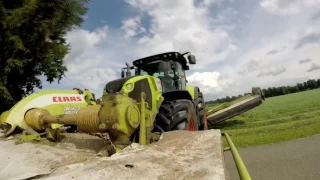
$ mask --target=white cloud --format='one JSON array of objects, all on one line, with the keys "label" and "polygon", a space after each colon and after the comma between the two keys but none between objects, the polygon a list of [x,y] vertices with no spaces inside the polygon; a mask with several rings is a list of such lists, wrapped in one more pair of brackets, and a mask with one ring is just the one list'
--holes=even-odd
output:
[{"label": "white cloud", "polygon": [[[199,60],[199,64],[194,67],[196,68],[201,68],[215,61],[222,61],[227,55],[229,53],[236,49],[236,47],[231,41],[227,32],[218,28],[212,28],[210,21],[212,20],[210,16],[209,6],[202,6],[196,7],[193,0],[181,0],[173,1],[169,0],[159,1],[131,0],[127,0],[128,3],[144,12],[146,12],[152,17],[152,22],[150,30],[151,35],[142,37],[139,41],[140,45],[145,45],[152,50],[147,52],[149,56],[152,53],[159,53],[168,50],[175,50],[183,52],[186,51],[190,51],[195,54],[196,54]],[[210,1],[204,1],[205,5]]]},{"label": "white cloud", "polygon": [[[257,86],[264,87],[286,85],[302,81],[308,78],[319,78],[319,71],[309,71],[311,64],[300,64],[299,60],[311,58],[318,68],[320,54],[318,34],[320,33],[319,23],[310,20],[319,10],[316,5],[319,1],[312,0],[308,1],[281,1],[277,0],[247,1],[241,1],[240,7],[237,1],[233,1],[233,6],[223,5],[228,1],[216,0],[202,0],[197,4],[192,0],[156,0],[152,1],[142,0],[125,0],[128,4],[139,12],[131,17],[124,18],[120,27],[105,26],[92,31],[81,29],[74,30],[68,34],[67,38],[71,45],[72,50],[66,58],[66,63],[69,69],[63,84],[74,83],[91,89],[100,97],[104,85],[109,81],[118,78],[120,68],[125,66],[124,62],[130,62],[138,58],[168,51],[178,51],[182,52],[189,51],[197,57],[197,64],[190,66],[191,71],[188,72],[188,80],[190,84],[199,86],[205,94],[205,99],[208,100],[228,95],[230,96],[250,92],[252,87]],[[142,17],[147,19],[148,25],[142,23]],[[286,16],[275,16],[273,14]]]},{"label": "white cloud", "polygon": [[206,6],[209,6],[215,3],[223,1],[224,0],[203,0],[202,4]]},{"label": "white cloud", "polygon": [[308,63],[312,61],[310,58],[305,58],[307,59],[303,59],[299,60],[299,63],[302,64]]},{"label": "white cloud", "polygon": [[123,21],[123,26],[120,28],[125,31],[125,37],[131,37],[139,34],[142,33],[146,32],[146,29],[141,26],[141,18],[139,16],[135,16],[137,17],[126,19],[128,20]]},{"label": "white cloud", "polygon": [[101,28],[97,28],[95,31],[91,32],[87,30],[81,29],[75,29],[70,32],[68,32],[66,36],[67,42],[71,44],[71,50],[67,56],[65,57],[65,61],[68,63],[77,60],[77,58],[81,56],[84,52],[89,50],[93,48],[99,43],[107,39],[108,28],[109,27],[105,26]]},{"label": "white cloud", "polygon": [[236,84],[234,80],[229,78],[222,78],[220,73],[218,72],[196,72],[191,75],[187,77],[189,85],[198,86],[203,93],[204,93],[206,97],[204,98],[208,99],[210,97],[219,95],[224,94],[223,90],[224,91],[228,89],[229,92],[226,94],[231,95],[235,91],[231,88]]},{"label": "white cloud", "polygon": [[208,93],[212,92],[210,91],[221,90],[221,88],[218,82],[218,79],[220,75],[220,73],[216,72],[197,72],[187,77],[189,83],[193,85],[198,85],[201,91],[207,94]]},{"label": "white cloud", "polygon": [[284,15],[288,15],[297,14],[302,12],[307,8],[318,6],[320,5],[320,1],[318,0],[262,0],[261,3],[260,3],[263,8],[270,13],[275,14]]},{"label": "white cloud", "polygon": [[99,44],[107,40],[108,34],[108,26],[104,26],[95,30],[91,32],[87,30],[79,29],[75,29],[67,34],[67,42],[71,44],[71,49],[70,53],[66,56],[65,60],[68,70],[66,74],[66,81],[86,87],[94,91],[99,92],[102,84],[105,84],[106,82],[116,78],[116,72],[110,67],[100,67],[100,65],[104,60],[104,58],[100,51],[97,48]]},{"label": "white cloud", "polygon": [[309,68],[307,72],[311,72],[317,70],[319,70],[320,69],[320,65],[319,65],[315,63],[314,62],[310,68]]},{"label": "white cloud", "polygon": [[77,62],[79,63],[72,63],[68,65],[69,72],[66,75],[68,80],[79,83],[80,85],[88,88],[93,91],[101,93],[102,92],[101,85],[105,85],[107,82],[118,78],[116,72],[113,68],[109,67],[100,67],[99,64],[103,61],[99,59],[95,60],[82,58]]},{"label": "white cloud", "polygon": [[257,75],[258,77],[267,76],[277,76],[285,72],[286,72],[286,68],[282,65],[278,65],[276,66],[266,67],[265,69],[261,69],[263,70]]},{"label": "white cloud", "polygon": [[256,58],[254,58],[249,61],[244,65],[241,68],[239,72],[239,73],[243,75],[249,73],[256,71],[260,68],[262,67],[260,67],[261,63],[261,59],[258,57]]}]

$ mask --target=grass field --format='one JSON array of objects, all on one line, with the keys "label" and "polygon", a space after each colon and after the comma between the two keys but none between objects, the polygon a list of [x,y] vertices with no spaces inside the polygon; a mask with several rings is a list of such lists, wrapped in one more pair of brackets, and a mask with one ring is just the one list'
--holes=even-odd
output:
[{"label": "grass field", "polygon": [[219,128],[223,131],[228,133],[237,147],[244,147],[264,144],[277,143],[295,139],[309,136],[320,133],[320,89],[313,90],[266,99],[263,104],[243,114],[228,120],[216,127]]}]

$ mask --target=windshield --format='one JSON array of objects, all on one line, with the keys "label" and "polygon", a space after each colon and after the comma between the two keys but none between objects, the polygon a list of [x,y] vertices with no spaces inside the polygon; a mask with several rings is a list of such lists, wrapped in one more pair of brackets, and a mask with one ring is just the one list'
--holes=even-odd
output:
[{"label": "windshield", "polygon": [[157,62],[152,62],[143,66],[141,66],[139,67],[140,75],[151,75],[157,77],[165,76],[169,76],[174,77],[174,72],[172,68],[171,67],[171,61],[167,62],[163,61],[155,61]]},{"label": "windshield", "polygon": [[176,83],[174,80],[176,76],[175,73],[176,73],[173,69],[172,67],[176,66],[175,65],[173,61],[163,61],[159,60],[161,61],[156,61],[148,63],[142,66],[138,67],[139,69],[139,74],[142,75],[150,75],[158,78],[162,81],[164,88],[164,92],[172,91],[177,89]]}]

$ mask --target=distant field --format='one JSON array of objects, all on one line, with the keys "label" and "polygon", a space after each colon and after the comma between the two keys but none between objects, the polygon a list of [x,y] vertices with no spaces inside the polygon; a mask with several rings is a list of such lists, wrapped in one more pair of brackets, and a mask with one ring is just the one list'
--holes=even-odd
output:
[{"label": "distant field", "polygon": [[282,142],[298,138],[305,137],[320,133],[320,89],[308,91],[276,97],[266,99],[263,104],[243,114],[226,121],[216,127],[222,129],[220,130],[228,132],[236,146],[241,147],[253,146],[256,145]]}]

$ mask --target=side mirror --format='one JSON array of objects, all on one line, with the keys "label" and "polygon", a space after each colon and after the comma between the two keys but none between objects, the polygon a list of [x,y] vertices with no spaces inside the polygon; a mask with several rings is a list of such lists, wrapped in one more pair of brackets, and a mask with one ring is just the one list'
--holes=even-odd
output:
[{"label": "side mirror", "polygon": [[190,55],[188,56],[189,64],[196,64],[196,59],[194,55]]}]

